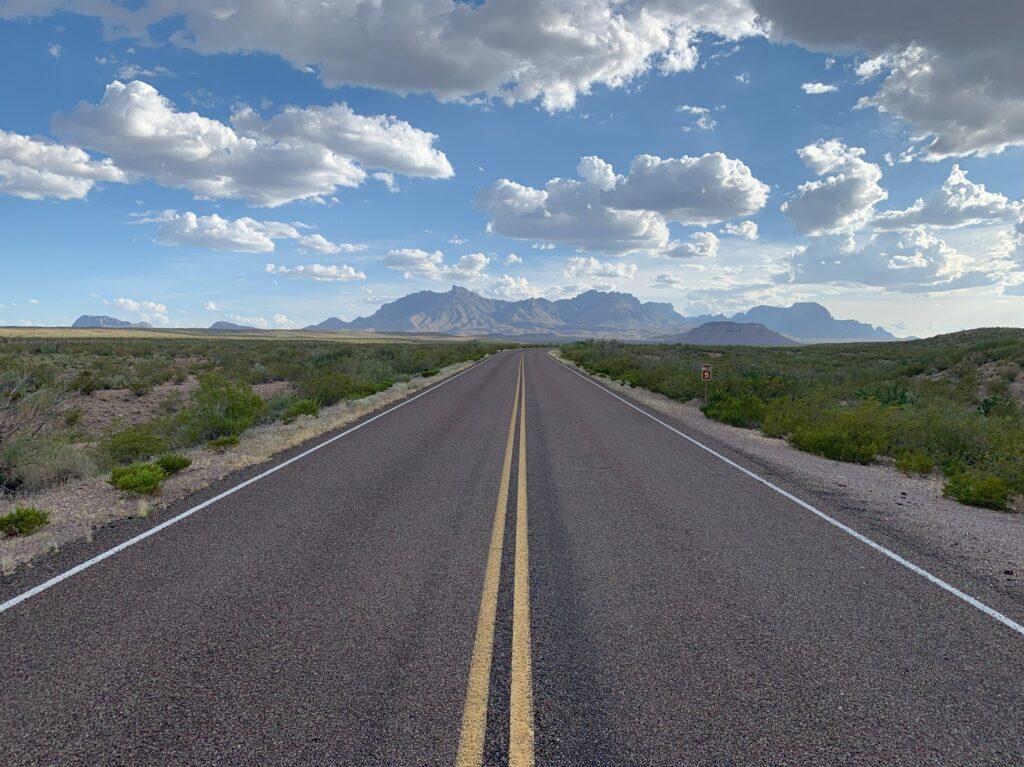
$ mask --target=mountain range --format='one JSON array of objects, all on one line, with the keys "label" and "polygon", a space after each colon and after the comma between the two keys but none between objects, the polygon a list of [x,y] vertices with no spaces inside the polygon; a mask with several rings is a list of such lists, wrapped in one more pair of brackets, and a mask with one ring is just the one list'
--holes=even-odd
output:
[{"label": "mountain range", "polygon": [[150,324],[145,322],[133,323],[129,321],[116,318],[104,315],[82,315],[72,325],[73,328],[152,328]]},{"label": "mountain range", "polygon": [[650,340],[665,343],[672,343],[711,346],[737,345],[750,346],[798,346],[799,342],[768,328],[764,324],[728,321],[710,321],[683,333],[653,338]]},{"label": "mountain range", "polygon": [[790,342],[881,341],[897,339],[885,329],[853,320],[836,320],[826,308],[816,303],[797,303],[789,307],[758,306],[737,315],[707,315],[689,318],[677,313],[669,303],[643,302],[629,293],[588,291],[573,298],[554,300],[535,298],[513,301],[485,297],[457,285],[447,292],[420,291],[383,305],[372,315],[345,322],[333,316],[307,330],[345,330],[426,332],[507,338],[529,341],[556,341],[577,338],[612,337],[630,340],[669,340],[708,323],[741,323],[758,327],[734,328],[713,327],[683,343],[722,343],[726,341],[700,341],[693,338],[734,338],[733,344],[778,345]]}]

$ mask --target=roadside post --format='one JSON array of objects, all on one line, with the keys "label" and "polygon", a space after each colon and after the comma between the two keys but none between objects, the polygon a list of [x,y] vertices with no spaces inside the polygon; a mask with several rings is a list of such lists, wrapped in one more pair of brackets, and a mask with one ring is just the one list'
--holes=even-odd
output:
[{"label": "roadside post", "polygon": [[701,378],[704,383],[704,403],[705,409],[708,405],[709,397],[709,384],[712,379],[712,368],[711,364],[702,364],[701,369]]}]

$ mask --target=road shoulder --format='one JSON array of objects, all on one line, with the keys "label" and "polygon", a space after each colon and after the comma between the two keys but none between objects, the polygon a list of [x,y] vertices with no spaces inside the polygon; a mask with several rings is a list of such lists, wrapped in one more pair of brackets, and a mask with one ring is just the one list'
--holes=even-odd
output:
[{"label": "road shoulder", "polygon": [[998,594],[1000,604],[1011,603],[1014,617],[1024,615],[1024,515],[967,506],[942,496],[941,478],[909,476],[890,466],[877,464],[865,466],[840,462],[800,451],[780,439],[767,437],[759,432],[723,424],[704,417],[695,403],[682,403],[650,391],[592,375],[552,351],[552,358],[653,412],[670,418],[675,425],[714,448],[721,448],[764,477],[829,512],[842,521],[924,566],[956,578],[968,577],[973,585]]}]

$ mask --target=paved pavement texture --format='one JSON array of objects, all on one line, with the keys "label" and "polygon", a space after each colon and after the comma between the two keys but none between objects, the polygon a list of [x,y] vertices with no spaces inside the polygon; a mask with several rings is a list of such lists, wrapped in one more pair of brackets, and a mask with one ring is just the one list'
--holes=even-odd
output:
[{"label": "paved pavement texture", "polygon": [[[1024,755],[1024,634],[971,604],[683,437],[538,350],[502,352],[325,446],[0,612],[0,765],[766,765],[1023,765]],[[1,584],[0,601],[13,597],[240,482],[237,477],[159,518],[119,527]]]}]

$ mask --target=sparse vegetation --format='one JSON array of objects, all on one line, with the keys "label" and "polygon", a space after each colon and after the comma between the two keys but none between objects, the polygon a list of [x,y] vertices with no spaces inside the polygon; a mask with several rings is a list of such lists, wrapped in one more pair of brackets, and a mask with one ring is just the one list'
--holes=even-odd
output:
[{"label": "sparse vegetation", "polygon": [[965,469],[959,471],[948,478],[943,487],[943,495],[967,504],[1001,510],[1006,510],[1011,493],[1008,483],[998,476],[974,469]]},{"label": "sparse vegetation", "polygon": [[938,468],[946,478],[944,494],[964,503],[998,509],[1010,508],[1012,497],[1024,495],[1024,330],[996,329],[971,331],[912,342],[807,346],[794,348],[700,347],[674,345],[635,345],[604,341],[570,344],[561,353],[592,372],[683,401],[702,399],[705,390],[699,374],[702,362],[715,366],[709,402],[703,409],[708,417],[730,424],[760,429],[767,435],[784,438],[798,448],[842,461],[869,463],[882,456],[894,459],[900,471],[926,475]]},{"label": "sparse vegetation", "polygon": [[928,475],[936,468],[933,460],[929,454],[922,450],[918,449],[916,450],[907,450],[901,453],[897,458],[896,464],[898,469],[908,474]]},{"label": "sparse vegetation", "polygon": [[239,437],[236,435],[225,435],[211,440],[206,443],[206,446],[211,449],[218,451],[223,451],[230,447],[237,445],[239,442]]},{"label": "sparse vegetation", "polygon": [[13,511],[4,515],[0,516],[0,536],[27,536],[49,523],[49,516],[47,512],[34,507],[18,507]]},{"label": "sparse vegetation", "polygon": [[168,439],[155,433],[151,426],[141,426],[128,428],[110,435],[100,442],[100,452],[112,465],[123,465],[133,463],[162,453],[168,449],[169,445]]},{"label": "sparse vegetation", "polygon": [[[5,329],[0,336],[0,494],[34,492],[75,477],[100,475],[113,469],[145,465],[171,452],[205,444],[220,451],[238,443],[238,437],[254,425],[317,416],[322,407],[364,397],[416,376],[434,374],[449,364],[483,357],[501,346],[486,342],[349,341],[320,335],[212,337],[186,332],[131,331],[122,332],[34,330],[30,333]],[[283,381],[285,385],[264,399],[253,387]]]},{"label": "sparse vegetation", "polygon": [[292,422],[302,415],[317,416],[320,410],[320,406],[317,401],[309,398],[295,398],[289,401],[283,412],[282,420],[286,423]]},{"label": "sparse vegetation", "polygon": [[155,463],[135,463],[125,467],[115,466],[111,472],[110,483],[119,490],[147,495],[158,493],[166,476],[164,470]]},{"label": "sparse vegetation", "polygon": [[168,476],[176,474],[192,465],[192,460],[184,455],[176,453],[167,453],[160,456],[155,462],[164,472]]}]

